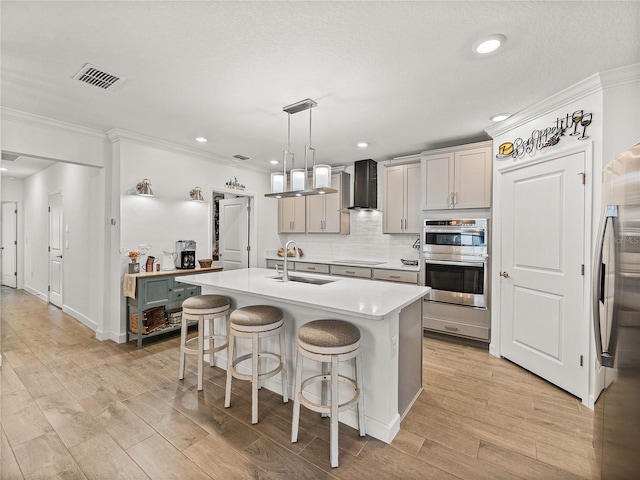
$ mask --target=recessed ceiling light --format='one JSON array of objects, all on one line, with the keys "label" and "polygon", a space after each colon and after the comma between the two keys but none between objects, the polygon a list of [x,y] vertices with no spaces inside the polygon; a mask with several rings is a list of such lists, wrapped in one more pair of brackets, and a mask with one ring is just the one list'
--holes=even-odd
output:
[{"label": "recessed ceiling light", "polygon": [[357,142],[357,147],[362,148],[364,148],[368,146],[368,143],[366,142],[359,142],[358,144]]},{"label": "recessed ceiling light", "polygon": [[200,143],[206,143],[208,141],[207,138],[203,137],[196,137],[195,140]]},{"label": "recessed ceiling light", "polygon": [[472,50],[477,53],[482,55],[491,53],[495,51],[506,41],[506,36],[499,34],[494,34],[480,39],[473,44]]},{"label": "recessed ceiling light", "polygon": [[495,122],[499,122],[504,120],[510,117],[512,115],[508,113],[499,113],[501,114],[497,114],[490,117],[490,121],[491,120]]},{"label": "recessed ceiling light", "polygon": [[8,169],[4,167],[2,167],[1,166],[0,171],[7,171]]},{"label": "recessed ceiling light", "polygon": [[279,161],[274,159],[273,159],[269,161],[269,163],[274,164],[274,165],[279,163]]}]

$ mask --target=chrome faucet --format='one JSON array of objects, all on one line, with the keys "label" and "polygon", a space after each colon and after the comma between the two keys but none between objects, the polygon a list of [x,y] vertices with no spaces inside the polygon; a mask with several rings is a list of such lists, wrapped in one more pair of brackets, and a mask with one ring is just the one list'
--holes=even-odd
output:
[{"label": "chrome faucet", "polygon": [[283,282],[287,282],[289,281],[288,270],[288,252],[291,244],[295,246],[296,256],[297,259],[298,255],[298,248],[296,242],[293,240],[289,240],[286,244],[285,246],[283,271],[282,280]]}]

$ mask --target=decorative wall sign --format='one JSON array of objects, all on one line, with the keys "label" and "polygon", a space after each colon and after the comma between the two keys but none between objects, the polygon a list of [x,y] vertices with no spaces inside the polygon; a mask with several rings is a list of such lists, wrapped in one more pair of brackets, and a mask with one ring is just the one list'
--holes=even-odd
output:
[{"label": "decorative wall sign", "polygon": [[245,186],[239,182],[238,181],[237,177],[234,177],[225,183],[226,188],[231,189],[241,190],[243,191],[245,190]]},{"label": "decorative wall sign", "polygon": [[[569,136],[578,136],[578,140],[584,140],[589,138],[586,134],[586,128],[592,123],[592,113],[586,113],[582,110],[578,110],[571,114],[567,114],[562,118],[558,117],[555,125],[546,128],[541,130],[534,130],[526,140],[519,137],[512,142],[505,142],[498,147],[497,159],[502,159],[511,158],[516,159],[527,154],[532,154],[536,151],[556,145],[561,141],[562,137]],[[573,127],[573,132],[564,134]],[[582,126],[582,133],[577,129]]]}]

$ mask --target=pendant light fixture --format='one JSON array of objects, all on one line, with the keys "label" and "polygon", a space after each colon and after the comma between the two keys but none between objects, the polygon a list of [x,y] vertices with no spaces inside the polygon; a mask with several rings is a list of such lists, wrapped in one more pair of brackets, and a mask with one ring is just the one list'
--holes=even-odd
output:
[{"label": "pendant light fixture", "polygon": [[[311,110],[318,105],[314,100],[307,99],[282,108],[287,114],[288,127],[287,142],[287,149],[283,151],[283,171],[271,173],[271,193],[264,196],[274,198],[282,198],[314,195],[339,192],[331,187],[331,166],[323,164],[316,165],[315,160],[316,149],[311,146],[312,122]],[[295,155],[290,150],[290,129],[291,115],[309,109],[309,144],[305,146],[305,160],[304,169],[295,167]],[[312,188],[307,187],[309,156],[312,156]],[[291,159],[291,165],[289,185],[287,185],[287,159]]]}]

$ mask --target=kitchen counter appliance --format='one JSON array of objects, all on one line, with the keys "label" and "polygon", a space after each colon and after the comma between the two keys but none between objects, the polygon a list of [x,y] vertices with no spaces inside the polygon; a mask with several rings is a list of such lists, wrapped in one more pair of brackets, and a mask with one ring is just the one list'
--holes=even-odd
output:
[{"label": "kitchen counter appliance", "polygon": [[425,265],[425,285],[432,289],[425,298],[423,326],[428,329],[488,341],[489,337],[490,316],[488,307],[489,300],[488,219],[424,220],[423,253]]},{"label": "kitchen counter appliance", "polygon": [[176,243],[176,250],[177,256],[175,260],[175,264],[177,269],[194,269],[196,260],[196,242],[193,240],[178,240]]}]

